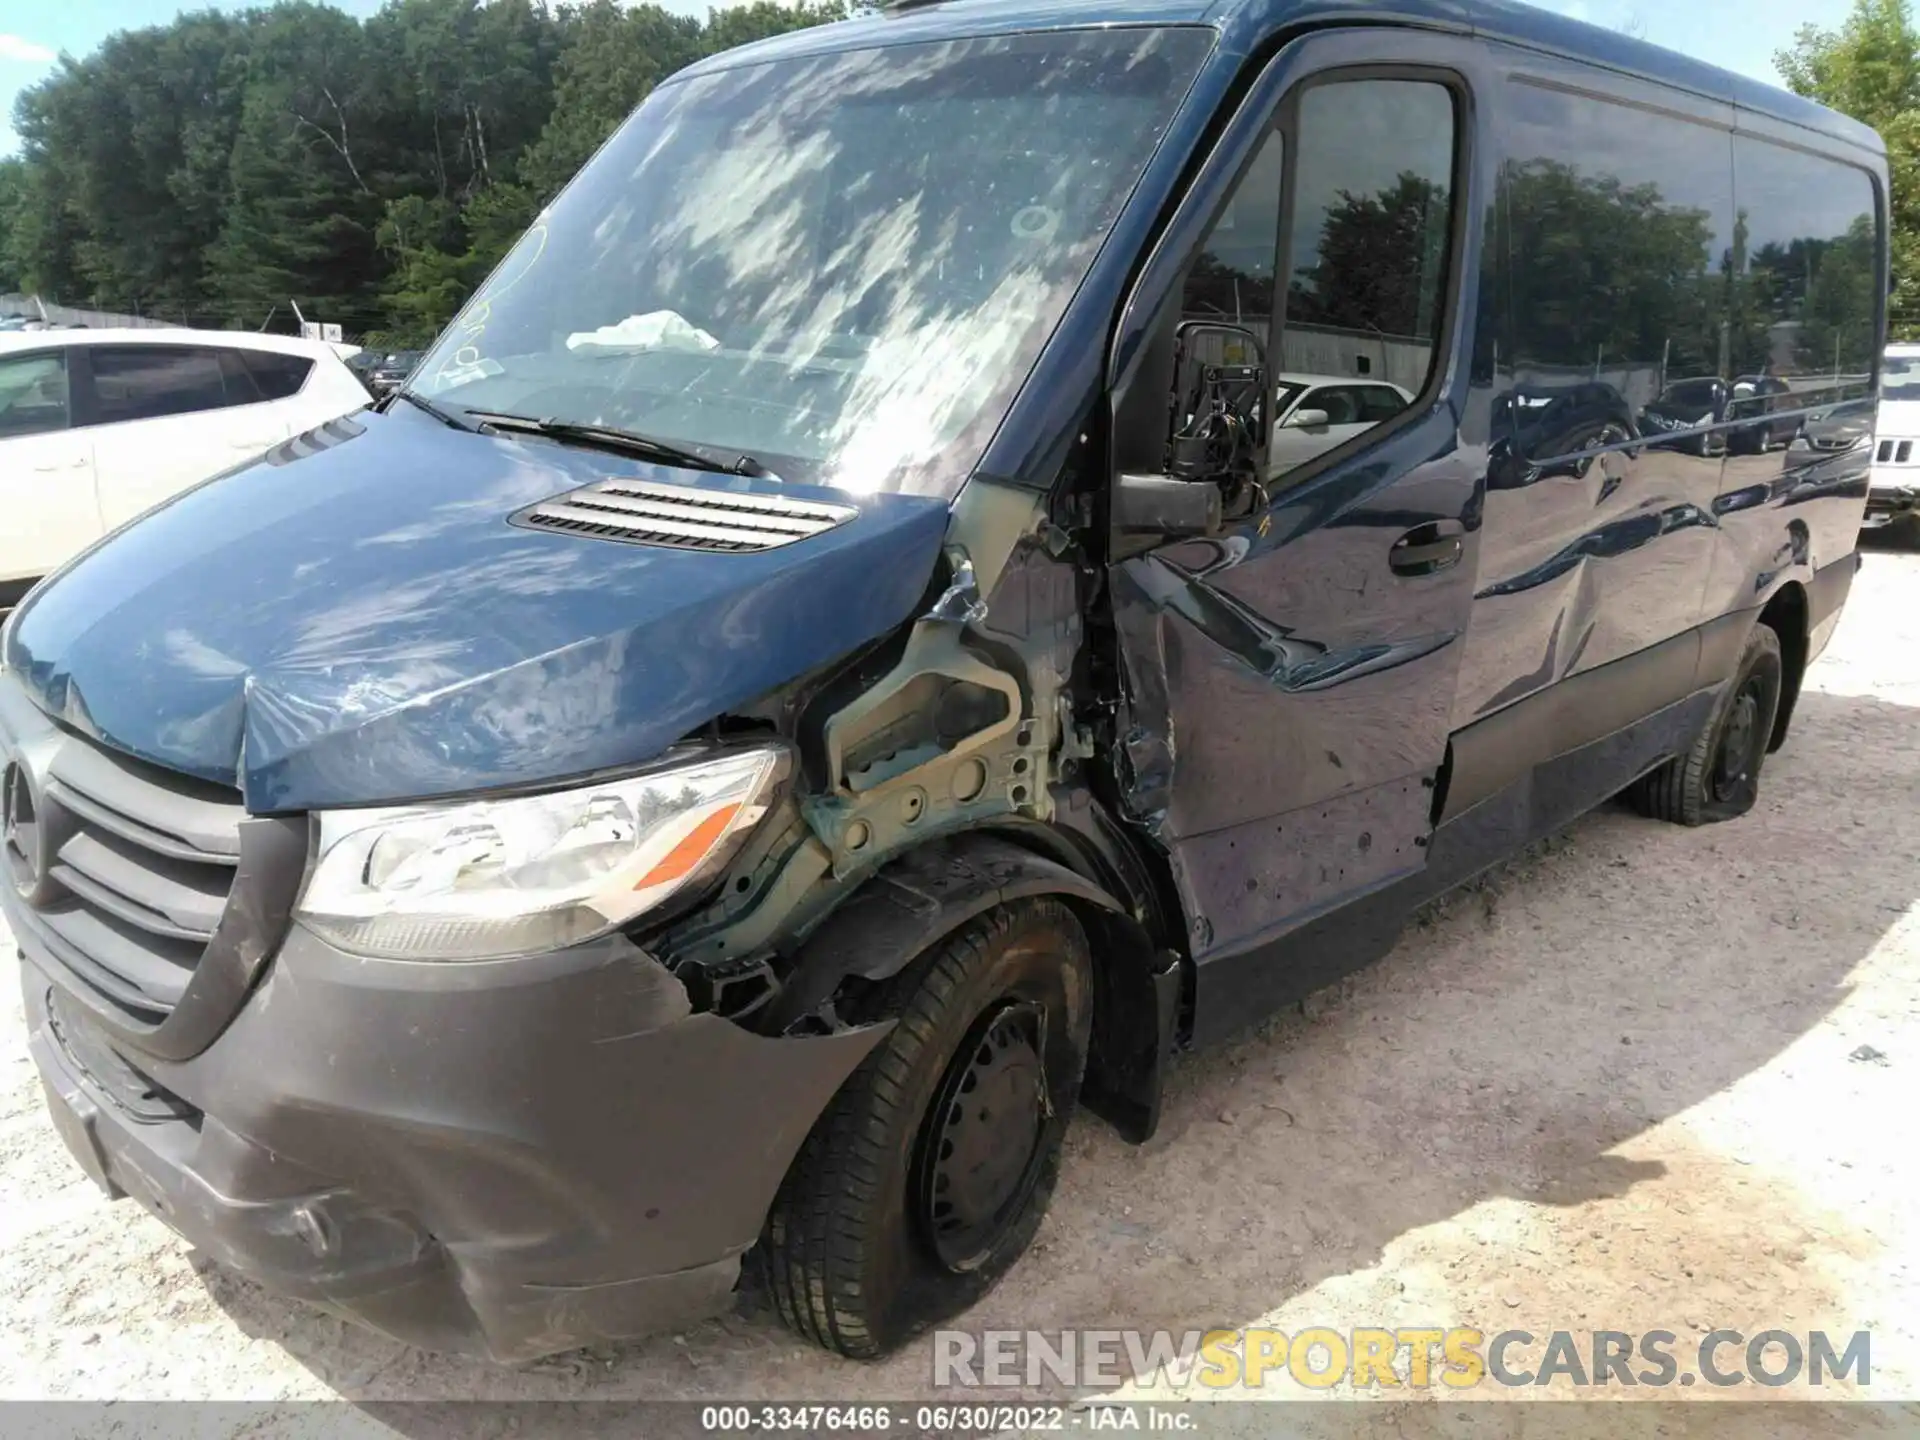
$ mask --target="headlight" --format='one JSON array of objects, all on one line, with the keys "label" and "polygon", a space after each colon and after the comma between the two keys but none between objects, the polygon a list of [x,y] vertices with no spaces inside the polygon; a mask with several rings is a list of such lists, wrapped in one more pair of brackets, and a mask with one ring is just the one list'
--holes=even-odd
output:
[{"label": "headlight", "polygon": [[621,926],[718,870],[765,813],[771,792],[787,767],[784,750],[757,748],[564,791],[505,799],[320,813],[316,818],[318,859],[295,914],[304,925],[351,953],[411,960],[477,960],[533,953],[579,943]]}]

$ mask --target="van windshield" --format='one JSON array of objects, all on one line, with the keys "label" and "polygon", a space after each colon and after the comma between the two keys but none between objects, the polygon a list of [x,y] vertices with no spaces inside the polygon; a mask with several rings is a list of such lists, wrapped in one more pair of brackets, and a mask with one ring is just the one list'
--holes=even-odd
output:
[{"label": "van windshield", "polygon": [[810,56],[737,68],[666,85],[655,92],[531,228],[416,369],[410,387],[444,407],[617,427],[669,442],[751,453],[781,477],[851,489],[951,496],[962,485],[1091,263],[1212,43],[1210,30],[1155,27],[989,37]]}]

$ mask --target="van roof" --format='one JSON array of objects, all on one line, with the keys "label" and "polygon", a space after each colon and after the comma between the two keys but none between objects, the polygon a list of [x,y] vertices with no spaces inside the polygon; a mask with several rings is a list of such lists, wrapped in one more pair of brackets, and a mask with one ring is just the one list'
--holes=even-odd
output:
[{"label": "van roof", "polygon": [[1511,0],[918,0],[869,17],[801,30],[726,52],[691,66],[683,75],[708,73],[748,63],[878,45],[1072,27],[1126,24],[1205,24],[1229,33],[1263,34],[1286,25],[1321,26],[1340,21],[1376,25],[1387,22],[1491,38],[1621,72],[1710,98],[1881,155],[1885,145],[1871,128],[1792,93],[1611,30]]}]

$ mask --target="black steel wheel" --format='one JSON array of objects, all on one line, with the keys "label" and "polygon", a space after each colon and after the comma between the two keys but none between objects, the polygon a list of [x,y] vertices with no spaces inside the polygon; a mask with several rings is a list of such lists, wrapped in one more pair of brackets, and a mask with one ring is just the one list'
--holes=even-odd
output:
[{"label": "black steel wheel", "polygon": [[1733,678],[1687,754],[1670,760],[1630,788],[1626,797],[1643,815],[1691,826],[1729,820],[1749,812],[1757,801],[1759,782],[1783,696],[1784,668],[1780,637],[1766,625],[1754,627]]},{"label": "black steel wheel", "polygon": [[1751,807],[1756,791],[1758,773],[1765,756],[1767,735],[1771,732],[1772,709],[1777,706],[1777,687],[1763,670],[1756,669],[1745,674],[1731,698],[1714,751],[1708,783],[1712,802],[1721,806],[1740,804],[1743,809]]},{"label": "black steel wheel", "polygon": [[1011,1220],[1019,1214],[1044,1169],[1043,1139],[1049,1099],[1043,1061],[1045,1010],[1032,1002],[1007,999],[983,1013],[950,1065],[927,1116],[917,1144],[915,1218],[939,1262],[956,1275],[976,1269],[993,1255]]},{"label": "black steel wheel", "polygon": [[976,1302],[1015,1264],[1039,1227],[1059,1173],[1062,1141],[1076,1103],[1091,1032],[1093,964],[1084,931],[1066,904],[1044,897],[997,908],[966,924],[869,996],[854,1019],[894,1018],[894,1026],[842,1089],[809,1134],[772,1205],[757,1253],[758,1276],[781,1319],[802,1336],[851,1357],[875,1357]]}]

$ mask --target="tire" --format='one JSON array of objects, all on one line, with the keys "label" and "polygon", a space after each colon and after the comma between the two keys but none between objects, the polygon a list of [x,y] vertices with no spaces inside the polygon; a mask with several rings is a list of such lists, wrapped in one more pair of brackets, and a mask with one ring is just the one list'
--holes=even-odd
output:
[{"label": "tire", "polygon": [[1609,422],[1587,438],[1580,447],[1581,458],[1574,462],[1575,479],[1586,480],[1599,456],[1589,452],[1624,443],[1632,437],[1623,427]]},{"label": "tire", "polygon": [[780,1319],[802,1337],[851,1358],[875,1358],[982,1298],[1030,1245],[1059,1176],[1062,1143],[1083,1075],[1092,1022],[1092,963],[1086,935],[1071,911],[1058,900],[1037,899],[999,908],[969,922],[867,998],[859,1018],[895,1017],[898,1022],[836,1095],[801,1148],[772,1205],[757,1252],[759,1275]]},{"label": "tire", "polygon": [[1769,626],[1755,625],[1734,675],[1687,755],[1670,760],[1628,789],[1628,799],[1646,817],[1692,826],[1728,821],[1749,812],[1757,800],[1759,781],[1783,695],[1784,667],[1779,636]]}]

